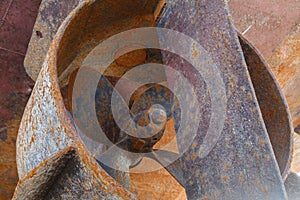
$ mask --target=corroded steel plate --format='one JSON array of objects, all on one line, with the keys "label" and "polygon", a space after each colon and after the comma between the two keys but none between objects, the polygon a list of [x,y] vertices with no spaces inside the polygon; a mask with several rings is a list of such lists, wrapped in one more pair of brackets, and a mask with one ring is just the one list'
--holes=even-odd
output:
[{"label": "corroded steel plate", "polygon": [[[30,184],[31,176],[43,178],[43,169],[52,169],[46,163],[52,163],[59,162],[61,156],[70,157],[75,157],[79,167],[74,168],[76,176],[70,175],[71,179],[78,176],[83,178],[87,176],[82,168],[80,163],[91,171],[92,179],[101,184],[91,190],[91,198],[97,194],[107,196],[114,195],[118,198],[134,198],[129,192],[122,188],[103,171],[85,148],[71,119],[64,106],[60,92],[58,76],[63,77],[69,75],[72,70],[79,66],[90,51],[102,40],[117,33],[133,28],[156,25],[162,28],[168,28],[183,33],[198,42],[209,55],[218,70],[216,74],[198,74],[197,78],[193,78],[187,69],[191,69],[190,64],[168,52],[163,52],[162,57],[164,63],[181,72],[190,80],[202,104],[201,122],[194,141],[176,164],[177,168],[169,171],[176,177],[181,176],[181,184],[185,186],[188,198],[193,199],[205,198],[216,199],[244,198],[284,199],[286,196],[279,170],[266,129],[238,40],[236,32],[233,27],[228,13],[227,4],[218,0],[211,1],[169,1],[165,3],[154,1],[121,2],[101,1],[83,1],[68,17],[61,27],[53,42],[38,79],[33,93],[25,111],[20,129],[18,141],[18,169],[21,180],[15,194],[17,199],[26,197],[26,192],[21,189],[24,182]],[[226,106],[224,118],[224,125],[222,129],[216,128],[212,138],[204,136],[210,130],[208,126],[212,120],[216,126],[217,116],[212,111],[213,102],[218,100]],[[217,75],[221,78],[225,93],[225,98],[218,98],[218,91],[212,91],[206,79],[213,80]],[[202,52],[192,46],[181,47],[192,51],[189,56],[193,57],[195,63],[200,62]],[[75,188],[67,184],[61,194],[70,197]],[[183,148],[185,138],[177,134],[179,150]],[[165,36],[158,30],[159,45],[164,46]],[[193,102],[187,94],[183,94],[186,102]],[[202,146],[203,142],[216,144],[210,147]],[[283,174],[287,168],[284,161],[281,165]],[[167,76],[168,83],[174,82],[174,77]],[[48,187],[50,198],[55,189]],[[63,11],[65,7],[59,7],[58,13]],[[120,19],[131,19],[130,23]],[[110,13],[102,12],[110,8]],[[110,187],[100,187],[111,183]],[[45,184],[50,184],[50,180],[46,180]],[[38,32],[37,37],[45,32]],[[68,148],[74,149],[71,154]],[[88,159],[83,159],[85,154]],[[59,27],[58,23],[53,27]],[[75,154],[79,156],[69,156]],[[50,33],[54,35],[55,31]]]},{"label": "corroded steel plate", "polygon": [[[206,147],[202,147],[203,139],[203,133],[208,130],[209,119],[205,119],[202,123],[193,145],[181,158],[183,176],[186,182],[185,186],[188,198],[193,199],[205,198],[210,199],[256,199],[286,199],[286,194],[275,158],[260,111],[256,97],[247,69],[237,36],[235,29],[233,27],[227,8],[227,4],[222,1],[214,0],[212,1],[174,1],[168,2],[158,26],[165,27],[182,32],[194,38],[209,52],[220,71],[225,85],[227,98],[226,119],[220,138],[215,146],[207,156],[201,158],[203,151]],[[169,55],[164,60],[166,63],[176,68],[180,68],[179,61]],[[209,114],[210,104],[205,109]],[[213,140],[216,138],[208,138],[208,140]]]}]

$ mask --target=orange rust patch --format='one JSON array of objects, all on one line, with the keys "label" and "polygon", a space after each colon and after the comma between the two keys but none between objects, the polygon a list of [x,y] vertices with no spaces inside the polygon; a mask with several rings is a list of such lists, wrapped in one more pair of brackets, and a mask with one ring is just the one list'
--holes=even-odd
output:
[{"label": "orange rust patch", "polygon": [[293,122],[294,127],[297,127],[300,123],[300,100],[299,102],[300,89],[299,85],[300,81],[300,69],[299,65],[300,53],[300,25],[295,26],[293,32],[291,32],[275,50],[269,60],[270,66],[276,77],[280,85],[283,90],[284,95],[286,96],[290,111],[291,111]]},{"label": "orange rust patch", "polygon": [[222,178],[223,182],[227,183],[229,180],[227,176],[223,176]]},{"label": "orange rust patch", "polygon": [[131,183],[130,184],[130,191],[134,192],[140,200],[157,199],[162,199],[160,200],[167,199],[186,200],[187,198],[185,194],[185,189],[168,173],[166,169],[162,169],[154,172],[137,174],[133,173],[130,174]]},{"label": "orange rust patch", "polygon": [[120,65],[128,67],[133,67],[141,64],[145,62],[147,55],[146,50],[144,49],[138,49],[125,54],[119,53],[121,56],[116,59],[116,63],[119,65]]},{"label": "orange rust patch", "polygon": [[255,154],[254,158],[256,159],[254,160],[259,160],[260,158],[260,156],[256,154]]},{"label": "orange rust patch", "polygon": [[228,171],[230,166],[231,165],[227,162],[223,170],[224,171]]},{"label": "orange rust patch", "polygon": [[243,181],[243,175],[244,174],[240,173],[239,178],[239,182],[242,183]]},{"label": "orange rust patch", "polygon": [[7,126],[7,137],[5,141],[0,140],[0,194],[0,199],[9,199],[12,197],[13,193],[18,181],[18,178],[16,162],[16,147],[15,143],[17,136],[18,129],[20,122],[19,120],[15,120],[7,123],[6,128]]},{"label": "orange rust patch", "polygon": [[154,12],[154,19],[157,20],[158,19],[161,12],[166,3],[164,0],[160,0],[156,6],[156,8]]},{"label": "orange rust patch", "polygon": [[247,95],[248,99],[252,100],[253,98],[251,93],[247,93]]},{"label": "orange rust patch", "polygon": [[266,144],[265,141],[260,141],[259,144],[260,147],[262,147]]},{"label": "orange rust patch", "polygon": [[268,156],[264,156],[264,160],[268,161],[269,159],[269,157]]}]

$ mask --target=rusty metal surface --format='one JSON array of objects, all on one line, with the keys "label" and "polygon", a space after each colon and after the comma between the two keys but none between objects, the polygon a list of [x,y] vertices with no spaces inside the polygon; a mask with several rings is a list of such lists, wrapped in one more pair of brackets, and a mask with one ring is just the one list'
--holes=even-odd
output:
[{"label": "rusty metal surface", "polygon": [[[214,61],[219,68],[226,87],[227,99],[226,122],[220,138],[213,150],[204,158],[200,159],[199,156],[202,150],[200,147],[203,140],[202,134],[209,121],[203,121],[200,127],[202,128],[196,137],[193,147],[181,158],[183,172],[186,184],[185,186],[188,198],[193,199],[205,198],[210,199],[233,199],[237,198],[252,199],[285,199],[286,195],[283,185],[267,133],[258,105],[243,56],[238,42],[236,33],[231,22],[226,3],[222,1],[207,1],[203,2],[195,1],[172,1],[167,3],[166,10],[160,21],[159,26],[170,28],[184,33],[191,36],[198,41],[212,56]],[[176,61],[171,56],[165,58],[165,63],[180,69]],[[218,27],[213,25],[218,23]]]},{"label": "rusty metal surface", "polygon": [[291,32],[275,50],[274,50],[272,55],[269,60],[270,66],[278,80],[279,83],[287,99],[291,113],[294,127],[296,132],[300,133],[300,104],[299,100],[300,94],[300,66],[299,62],[300,58],[300,21],[294,28]]},{"label": "rusty metal surface", "polygon": [[263,1],[257,0],[250,1],[238,0],[229,0],[229,6],[234,20],[234,24],[241,33],[244,33],[244,36],[250,40],[253,45],[257,47],[268,61],[272,55],[275,49],[279,47],[284,39],[291,33],[294,28],[300,21],[300,2],[297,0],[267,0]]},{"label": "rusty metal surface", "polygon": [[[74,146],[74,148],[84,151],[84,147],[82,145],[77,132],[64,106],[58,83],[57,75],[57,71],[61,71],[61,67],[65,67],[64,62],[69,62],[76,54],[75,48],[68,48],[71,46],[76,46],[78,42],[85,42],[87,41],[77,36],[84,33],[83,31],[94,29],[95,24],[85,23],[93,13],[96,17],[101,18],[105,13],[99,12],[99,10],[113,7],[116,11],[120,11],[119,7],[110,5],[113,4],[124,8],[123,2],[84,1],[76,8],[62,26],[50,49],[31,96],[26,107],[20,127],[17,145],[18,171],[20,180],[15,195],[16,198],[22,197],[22,190],[18,188],[22,188],[22,183],[31,178],[28,174],[33,172],[37,169],[52,156],[62,151],[69,146]],[[102,185],[101,189],[102,195],[109,194],[114,195],[118,199],[128,199],[135,198],[127,191],[119,187],[117,183],[106,175],[102,168],[97,164],[95,159],[86,151],[84,158],[92,161],[83,164],[86,168],[91,167],[99,184]],[[143,2],[138,1],[119,14],[129,13],[134,5],[139,9],[137,14],[151,11],[154,4],[153,1],[145,11],[140,8],[144,6]],[[65,52],[72,50],[72,54],[67,58]],[[79,33],[73,32],[70,36],[69,31],[75,28]],[[92,195],[97,188],[93,188],[89,191]],[[119,19],[121,16],[113,16],[113,20],[115,18]],[[96,28],[97,34],[102,34]],[[71,198],[70,194],[65,198]],[[91,12],[94,8],[97,11]],[[99,23],[96,20],[92,22]],[[43,187],[41,185],[35,187]],[[82,26],[82,29],[78,28]]]},{"label": "rusty metal surface", "polygon": [[[241,45],[245,58],[252,82],[254,85],[255,92],[258,98],[258,100],[270,139],[271,139],[272,146],[275,152],[276,159],[279,164],[280,169],[283,179],[285,180],[289,173],[291,162],[292,156],[292,146],[293,148],[291,129],[292,129],[291,120],[285,99],[277,82],[275,78],[268,65],[257,49],[248,42],[244,37],[239,34],[239,38]],[[177,190],[181,192],[181,188],[177,186]],[[297,190],[297,186],[294,186],[295,193]],[[183,196],[179,199],[184,199],[187,198]],[[272,105],[274,105],[273,110]],[[132,181],[137,181],[133,179]],[[143,188],[145,187],[139,186]]]},{"label": "rusty metal surface", "polygon": [[229,4],[233,17],[235,25],[240,32],[244,32],[246,37],[259,49],[268,62],[280,85],[287,100],[292,117],[295,130],[295,132],[300,132],[299,103],[299,86],[300,82],[299,75],[299,57],[300,25],[300,4],[298,0],[293,0],[285,1],[279,0],[275,3],[271,0],[267,0],[263,2],[257,0],[249,1],[231,0]]},{"label": "rusty metal surface", "polygon": [[241,46],[243,51],[250,75],[252,81],[262,114],[265,123],[271,142],[275,155],[278,164],[284,181],[289,173],[292,159],[293,143],[293,129],[292,120],[289,111],[287,103],[278,83],[268,64],[263,58],[257,49],[253,46],[241,35],[239,35]]},{"label": "rusty metal surface", "polygon": [[26,57],[24,61],[24,66],[28,75],[34,80],[36,80],[40,71],[42,65],[46,57],[46,55],[58,29],[63,21],[74,8],[78,5],[81,0],[57,1],[59,0],[42,0],[39,10],[37,18],[34,26],[30,42],[27,50]]},{"label": "rusty metal surface", "polygon": [[[175,1],[167,2],[164,12],[160,18],[158,25],[174,29],[191,36],[203,45],[206,50],[212,55],[214,61],[221,71],[226,87],[228,103],[226,124],[221,137],[216,146],[206,158],[198,159],[197,154],[201,153],[199,146],[204,138],[202,132],[197,136],[194,144],[181,159],[180,167],[184,174],[184,183],[189,199],[209,198],[216,199],[220,198],[227,199],[234,197],[250,199],[254,198],[275,199],[285,199],[285,193],[279,171],[275,159],[259,109],[238,41],[237,36],[228,16],[226,5],[221,1],[216,0],[208,2],[185,1],[179,2]],[[71,122],[63,104],[63,100],[60,95],[56,69],[61,73],[68,67],[72,59],[82,59],[71,54],[70,49],[75,52],[83,46],[95,45],[88,40],[92,37],[99,39],[97,30],[92,31],[94,24],[84,25],[85,20],[92,16],[92,20],[98,19],[102,14],[89,15],[92,6],[96,10],[106,6],[110,6],[110,2],[98,2],[85,2],[88,6],[81,9],[77,8],[69,18],[71,24],[64,24],[53,44],[39,78],[36,82],[36,86],[25,112],[18,141],[19,176],[30,183],[30,178],[24,176],[34,169],[39,169],[39,165],[46,159],[60,152],[68,146],[80,146],[79,151],[85,151],[77,137],[76,129]],[[177,69],[181,69],[172,55],[164,53],[164,62]],[[73,32],[79,25],[91,35],[86,36],[78,29],[79,33]],[[210,115],[203,120],[201,126],[203,133],[207,129],[206,125]],[[103,183],[112,182],[106,176],[100,178]],[[210,104],[206,103],[203,109],[209,113]],[[23,193],[21,189],[17,189],[15,197]],[[116,12],[123,5],[119,5],[114,7]],[[124,189],[123,197],[130,195]],[[104,171],[98,166],[93,166],[99,171]],[[187,21],[191,21],[193,25],[186,25]],[[21,188],[24,181],[20,181],[19,188]],[[199,20],[188,19],[192,16]],[[70,52],[67,58],[61,58]],[[115,188],[105,188],[105,190],[112,190]],[[78,42],[78,34],[82,40]],[[92,156],[88,156],[89,160],[93,160]],[[219,23],[218,27],[211,25]],[[218,12],[218,16],[211,15]],[[200,13],[194,8],[199,8]],[[85,49],[82,54],[86,55]],[[37,153],[35,157],[30,156]],[[46,174],[42,173],[41,177]],[[87,163],[87,167],[91,164]]]},{"label": "rusty metal surface", "polygon": [[20,181],[13,199],[81,199],[105,199],[109,200],[122,199],[135,199],[134,196],[129,194],[105,173],[97,168],[97,164],[93,158],[88,156],[88,153],[77,147],[75,148],[69,147],[41,163],[41,165],[27,175],[27,177]]},{"label": "rusty metal surface", "polygon": [[17,185],[18,179],[16,161],[16,139],[20,121],[34,83],[27,75],[23,66],[23,62],[33,26],[39,6],[40,0],[1,0],[0,3],[0,103],[0,185],[0,200],[6,200],[11,199],[16,185]]}]

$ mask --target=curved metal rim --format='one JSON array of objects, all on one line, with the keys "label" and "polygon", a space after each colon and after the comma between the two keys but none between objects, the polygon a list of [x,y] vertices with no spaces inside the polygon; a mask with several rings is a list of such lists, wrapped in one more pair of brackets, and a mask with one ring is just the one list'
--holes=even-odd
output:
[{"label": "curved metal rim", "polygon": [[259,58],[261,62],[262,62],[273,81],[274,85],[275,84],[277,91],[280,96],[282,105],[285,107],[285,111],[286,115],[285,116],[287,119],[289,123],[288,128],[289,126],[290,143],[290,149],[289,154],[285,168],[282,173],[282,177],[284,181],[285,181],[290,172],[291,165],[293,158],[293,150],[294,152],[293,146],[294,148],[293,139],[293,127],[292,120],[287,101],[276,78],[276,77],[270,68],[268,63],[265,59],[261,53],[256,47],[252,45],[250,41],[239,32],[237,31],[239,38],[245,42],[245,43],[251,47],[251,48]]}]

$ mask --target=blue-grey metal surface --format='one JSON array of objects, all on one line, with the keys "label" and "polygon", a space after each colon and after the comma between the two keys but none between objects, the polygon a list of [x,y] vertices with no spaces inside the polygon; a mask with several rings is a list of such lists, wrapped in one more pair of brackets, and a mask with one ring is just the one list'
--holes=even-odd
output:
[{"label": "blue-grey metal surface", "polygon": [[[214,148],[206,156],[201,158],[203,147],[202,143],[211,118],[204,117],[201,123],[196,137],[192,146],[180,159],[184,177],[186,182],[185,186],[187,195],[189,199],[286,199],[286,194],[275,158],[265,126],[260,111],[240,45],[238,41],[237,34],[233,26],[226,1],[216,0],[205,1],[187,0],[175,0],[171,1],[166,1],[166,5],[158,23],[158,27],[173,29],[188,35],[199,42],[210,54],[214,62],[219,69],[226,88],[227,102],[226,117],[224,128],[218,141]],[[166,53],[163,59],[165,63],[177,69],[183,69],[187,65],[180,65],[180,60],[171,55]],[[210,113],[211,107],[209,103],[205,108],[205,113]],[[214,95],[214,91],[209,91],[211,95]]]}]

